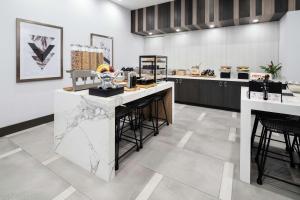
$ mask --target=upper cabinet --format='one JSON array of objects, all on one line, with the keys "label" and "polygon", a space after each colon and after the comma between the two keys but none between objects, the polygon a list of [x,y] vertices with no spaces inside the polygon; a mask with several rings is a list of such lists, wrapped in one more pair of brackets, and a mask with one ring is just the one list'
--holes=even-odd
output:
[{"label": "upper cabinet", "polygon": [[218,1],[219,5],[218,7],[219,13],[219,21],[221,26],[230,26],[234,25],[234,0],[220,0]]},{"label": "upper cabinet", "polygon": [[131,32],[137,34],[145,36],[150,35],[170,33],[178,31],[184,31],[197,30],[209,28],[222,27],[247,24],[252,23],[274,21],[280,20],[285,13],[290,10],[300,10],[300,0],[175,0],[173,1],[136,10],[131,10]]}]

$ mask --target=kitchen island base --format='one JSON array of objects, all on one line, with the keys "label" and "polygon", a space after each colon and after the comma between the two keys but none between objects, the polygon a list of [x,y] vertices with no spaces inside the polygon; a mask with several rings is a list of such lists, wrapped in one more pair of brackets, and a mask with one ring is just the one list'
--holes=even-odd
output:
[{"label": "kitchen island base", "polygon": [[[154,87],[131,92],[126,92],[122,94],[106,98],[93,96],[89,95],[87,90],[78,92],[69,92],[62,90],[55,91],[55,106],[54,129],[54,137],[55,151],[67,159],[85,169],[96,176],[106,181],[111,181],[115,175],[115,109],[116,107],[160,92],[166,90],[167,92],[165,99],[167,109],[168,119],[171,124],[173,120],[174,96],[174,84],[170,82],[163,82]],[[159,115],[160,119],[164,117],[163,113],[160,109]]]}]

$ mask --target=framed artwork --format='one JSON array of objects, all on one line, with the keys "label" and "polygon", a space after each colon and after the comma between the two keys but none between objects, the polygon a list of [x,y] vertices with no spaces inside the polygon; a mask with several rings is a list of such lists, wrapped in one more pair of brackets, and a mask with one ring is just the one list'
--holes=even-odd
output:
[{"label": "framed artwork", "polygon": [[16,55],[17,71],[16,78],[17,82],[26,82],[48,80],[63,79],[63,28],[57,26],[21,19],[16,19]]},{"label": "framed artwork", "polygon": [[112,37],[101,35],[96,34],[92,33],[91,36],[91,46],[94,46],[101,49],[103,51],[104,63],[109,65],[112,66],[113,66],[113,37]]}]

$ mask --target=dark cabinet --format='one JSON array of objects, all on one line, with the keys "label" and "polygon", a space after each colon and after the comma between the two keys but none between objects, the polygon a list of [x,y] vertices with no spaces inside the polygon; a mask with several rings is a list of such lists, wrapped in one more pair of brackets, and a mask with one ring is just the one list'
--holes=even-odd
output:
[{"label": "dark cabinet", "polygon": [[198,105],[215,107],[219,108],[236,110],[240,110],[241,87],[247,85],[247,82],[241,82],[227,81],[219,80],[221,81],[213,80],[186,79],[176,78],[169,78],[169,81],[173,81],[175,84],[175,101],[181,103],[193,104]]},{"label": "dark cabinet", "polygon": [[173,81],[175,84],[175,100],[176,102],[185,103],[196,104],[199,100],[200,96],[199,83],[201,81],[186,79],[172,79],[172,78],[168,80],[171,81]]}]

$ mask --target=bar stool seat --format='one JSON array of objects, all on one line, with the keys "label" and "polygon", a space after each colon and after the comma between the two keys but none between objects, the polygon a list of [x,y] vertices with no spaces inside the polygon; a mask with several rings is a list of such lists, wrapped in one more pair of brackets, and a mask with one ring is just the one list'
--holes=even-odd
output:
[{"label": "bar stool seat", "polygon": [[[257,135],[256,134],[257,130],[259,122],[260,122],[262,118],[267,119],[265,118],[276,119],[285,119],[289,120],[294,118],[292,116],[278,113],[274,113],[262,111],[254,111],[255,117],[255,119],[252,132],[251,139],[251,149],[253,148],[255,137],[261,137]],[[284,143],[287,141],[280,141]],[[280,142],[279,140],[278,142]]]}]

